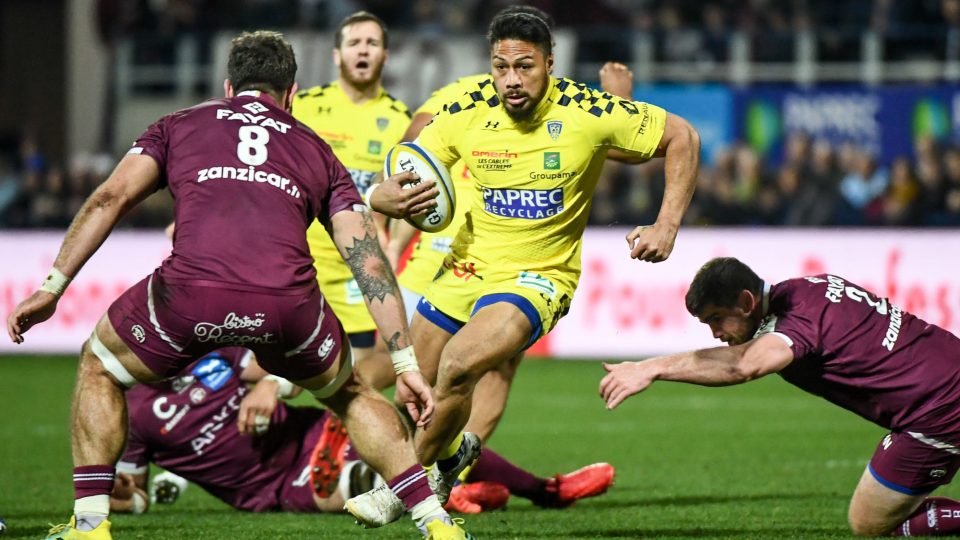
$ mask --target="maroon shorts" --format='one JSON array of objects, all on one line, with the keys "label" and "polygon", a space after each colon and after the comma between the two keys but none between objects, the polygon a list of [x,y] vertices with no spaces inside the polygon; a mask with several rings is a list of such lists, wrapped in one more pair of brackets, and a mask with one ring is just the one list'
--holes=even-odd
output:
[{"label": "maroon shorts", "polygon": [[157,375],[167,378],[172,377],[200,357],[221,347],[240,346],[253,350],[260,365],[268,371],[294,381],[311,378],[325,372],[340,354],[343,332],[340,323],[316,286],[292,291],[273,291],[253,290],[231,285],[164,282],[157,271],[122,294],[109,308],[108,317],[116,332],[140,360]]},{"label": "maroon shorts", "polygon": [[901,432],[888,434],[880,442],[869,464],[869,470],[876,480],[888,488],[909,495],[924,495],[951,481],[960,466],[960,450],[939,438]]}]

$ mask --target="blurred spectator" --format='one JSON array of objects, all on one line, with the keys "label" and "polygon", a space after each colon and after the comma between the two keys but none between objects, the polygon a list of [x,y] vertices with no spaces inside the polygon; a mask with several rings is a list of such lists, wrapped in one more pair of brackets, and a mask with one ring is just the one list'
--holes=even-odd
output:
[{"label": "blurred spectator", "polygon": [[890,185],[881,201],[880,210],[880,215],[874,216],[874,223],[881,224],[907,226],[917,224],[919,220],[920,198],[921,187],[914,174],[911,163],[907,158],[902,157],[895,160],[891,168]]},{"label": "blurred spectator", "polygon": [[840,191],[847,208],[841,210],[842,215],[837,218],[843,224],[862,224],[861,213],[868,204],[885,192],[889,183],[889,178],[886,171],[878,166],[875,156],[864,150],[859,150],[853,160],[852,166],[840,184]]}]

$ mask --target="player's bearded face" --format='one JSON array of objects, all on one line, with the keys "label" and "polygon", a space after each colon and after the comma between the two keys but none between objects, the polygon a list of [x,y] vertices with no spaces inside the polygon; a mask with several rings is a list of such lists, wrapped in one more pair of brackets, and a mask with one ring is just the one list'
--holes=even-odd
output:
[{"label": "player's bearded face", "polygon": [[546,94],[553,62],[552,54],[547,56],[532,43],[520,40],[507,39],[496,42],[491,51],[492,74],[499,97],[507,113],[515,120],[520,121],[528,119]]},{"label": "player's bearded face", "polygon": [[705,307],[698,317],[700,321],[709,326],[714,338],[718,339],[729,345],[735,345],[745,343],[752,338],[757,329],[757,325],[748,312],[739,307],[727,308],[710,305]]},{"label": "player's bearded face", "polygon": [[383,34],[379,25],[372,21],[364,21],[344,27],[341,44],[334,52],[334,59],[340,70],[340,79],[353,86],[361,88],[379,84],[383,67],[387,57],[383,42]]}]

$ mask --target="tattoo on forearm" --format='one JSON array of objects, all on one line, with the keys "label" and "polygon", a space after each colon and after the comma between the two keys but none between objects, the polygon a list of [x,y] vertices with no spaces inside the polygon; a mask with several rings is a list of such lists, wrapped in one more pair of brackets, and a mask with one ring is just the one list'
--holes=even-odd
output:
[{"label": "tattoo on forearm", "polygon": [[383,302],[386,296],[391,295],[398,297],[398,287],[388,262],[380,247],[372,217],[369,213],[365,213],[363,221],[364,229],[364,238],[353,237],[353,247],[346,247],[347,255],[345,259],[353,274],[361,291],[370,303],[375,299]]},{"label": "tattoo on forearm", "polygon": [[390,338],[386,340],[387,347],[389,352],[399,351],[401,348],[399,344],[402,334],[398,331],[393,334]]}]

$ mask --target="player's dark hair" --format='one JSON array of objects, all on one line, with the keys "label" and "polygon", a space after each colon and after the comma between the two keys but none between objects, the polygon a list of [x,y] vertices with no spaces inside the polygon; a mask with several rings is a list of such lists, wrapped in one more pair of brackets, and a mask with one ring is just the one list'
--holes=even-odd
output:
[{"label": "player's dark hair", "polygon": [[279,97],[294,84],[297,68],[295,56],[291,46],[280,33],[269,31],[256,31],[254,32],[244,32],[232,40],[227,69],[228,76],[235,93],[250,90],[259,90]]},{"label": "player's dark hair", "polygon": [[693,280],[685,298],[687,310],[694,316],[698,316],[709,305],[726,308],[734,307],[742,290],[747,290],[757,295],[761,294],[763,286],[763,280],[749,267],[734,257],[722,257],[710,260],[700,268]]},{"label": "player's dark hair", "polygon": [[544,11],[536,7],[528,5],[524,5],[512,5],[504,8],[495,16],[506,15],[511,15],[517,13],[522,13],[534,16],[544,21],[551,32],[552,32],[555,26],[555,22],[551,15]]},{"label": "player's dark hair", "polygon": [[380,28],[382,33],[383,49],[389,49],[388,32],[385,22],[374,14],[367,11],[359,11],[346,17],[339,23],[335,32],[334,45],[338,50],[342,45],[344,27],[358,23],[370,21],[376,23]]},{"label": "player's dark hair", "polygon": [[512,6],[498,13],[491,22],[488,29],[487,37],[491,48],[499,41],[507,39],[513,39],[534,44],[546,56],[552,52],[553,41],[551,32],[552,20],[549,16],[545,18],[541,16],[543,12],[529,6]]}]

